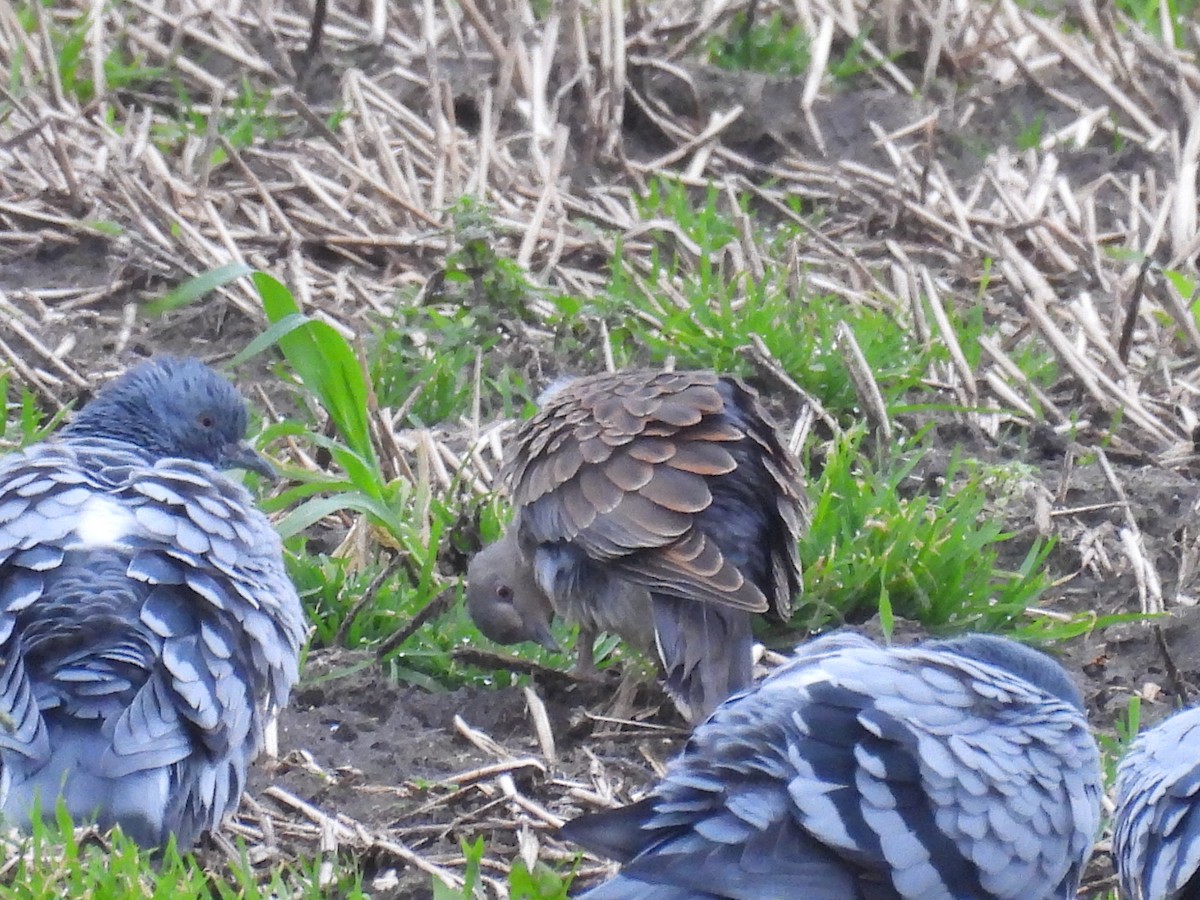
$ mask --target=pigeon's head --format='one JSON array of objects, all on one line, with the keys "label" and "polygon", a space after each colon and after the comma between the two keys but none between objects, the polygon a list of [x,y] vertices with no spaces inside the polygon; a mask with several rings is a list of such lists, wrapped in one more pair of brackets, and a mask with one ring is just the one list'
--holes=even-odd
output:
[{"label": "pigeon's head", "polygon": [[550,625],[554,612],[551,603],[534,579],[532,569],[522,556],[513,535],[515,526],[500,540],[486,547],[473,557],[468,566],[466,596],[468,613],[481,632],[496,643],[506,644],[533,641],[553,651],[561,649],[551,632]]},{"label": "pigeon's head", "polygon": [[107,385],[77,414],[62,434],[70,438],[102,438],[124,442],[141,448],[153,458],[182,458],[206,463],[220,469],[243,468],[274,479],[274,469],[245,440],[247,414],[243,398],[227,380],[195,358],[158,357],[135,366]]},{"label": "pigeon's head", "polygon": [[973,633],[929,643],[924,646],[967,657],[1003,669],[1083,712],[1084,702],[1078,689],[1062,666],[1048,655],[1013,640],[993,635]]}]

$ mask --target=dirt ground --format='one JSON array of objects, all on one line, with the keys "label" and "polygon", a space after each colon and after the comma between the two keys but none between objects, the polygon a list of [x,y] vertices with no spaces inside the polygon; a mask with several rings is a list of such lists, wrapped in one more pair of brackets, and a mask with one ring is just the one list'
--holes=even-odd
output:
[{"label": "dirt ground", "polygon": [[[946,415],[934,433],[938,448],[913,480],[934,483],[953,453],[1026,465],[1028,477],[1001,509],[1016,562],[1036,537],[1058,540],[1048,562],[1056,580],[1042,607],[1061,616],[1167,610],[1157,629],[1137,622],[1098,629],[1055,648],[1083,688],[1097,730],[1109,735],[1133,692],[1142,696],[1145,723],[1196,697],[1200,671],[1195,404],[1200,333],[1165,271],[1195,278],[1195,63],[1092,8],[1043,20],[1008,4],[950,4],[934,41],[920,5],[855,3],[856,24],[820,3],[800,3],[815,25],[831,23],[835,56],[864,29],[884,62],[846,83],[827,83],[805,109],[805,79],[718,72],[702,62],[701,38],[727,25],[735,3],[714,20],[687,3],[651,5],[616,30],[563,13],[560,33],[519,4],[436,6],[455,27],[431,26],[417,8],[390,9],[386,41],[368,47],[364,11],[334,2],[325,48],[314,64],[301,58],[308,7],[177,2],[152,16],[129,7],[104,14],[102,39],[133,48],[196,94],[235,104],[240,73],[272,89],[289,125],[282,136],[229,151],[236,165],[204,165],[217,140],[202,130],[164,149],[148,138],[172,109],[168,85],[115,88],[103,102],[66,95],[47,78],[41,35],[79,21],[90,4],[64,4],[31,33],[0,10],[0,58],[35,86],[0,117],[0,360],[51,409],[76,398],[132,358],[167,351],[225,360],[265,327],[250,287],[234,284],[206,302],[154,317],[142,307],[189,276],[241,258],[286,280],[306,305],[348,331],[366,330],[402,290],[435,280],[453,243],[446,208],[463,192],[497,208],[496,248],[563,293],[589,292],[620,234],[634,255],[647,228],[625,197],[657,172],[754,194],[758,222],[791,217],[781,198],[799,198],[820,225],[793,251],[798,279],[854,302],[893,309],[921,342],[945,340],[944,330],[910,305],[915,296],[979,298],[997,344],[929,375],[949,403],[971,411]],[[547,671],[531,679],[558,755],[537,738],[538,702],[521,689],[432,692],[395,683],[365,654],[315,649],[279,729],[280,758],[261,762],[234,833],[255,841],[263,865],[295,851],[354,855],[374,897],[430,897],[431,876],[462,874],[461,836],[487,839],[486,877],[499,895],[505,863],[517,856],[570,861],[574,851],[552,838],[556,821],[641,791],[682,740],[682,728],[652,687],[581,684]],[[502,350],[541,378],[582,362],[554,359],[554,335],[535,326],[507,329]],[[1057,359],[1061,376],[1047,389],[1020,377],[1010,359],[1032,343]],[[748,353],[789,428],[803,405],[759,351]],[[259,361],[238,372],[256,404],[272,399]],[[1084,894],[1095,897],[1111,886],[1105,853],[1099,852]],[[465,448],[469,428],[447,422],[438,438]],[[625,33],[621,67],[597,41]],[[721,263],[753,268],[753,252],[742,246]],[[1037,146],[1015,147],[1014,137],[1036,124]],[[325,122],[336,107],[350,123],[332,131]],[[580,878],[605,871],[588,859]]]}]

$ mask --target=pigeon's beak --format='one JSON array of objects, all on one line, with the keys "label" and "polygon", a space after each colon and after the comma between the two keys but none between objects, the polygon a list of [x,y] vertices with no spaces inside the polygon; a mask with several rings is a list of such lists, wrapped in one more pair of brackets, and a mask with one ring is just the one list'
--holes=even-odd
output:
[{"label": "pigeon's beak", "polygon": [[539,624],[533,637],[534,641],[546,649],[552,652],[561,652],[561,647],[552,634],[548,623],[543,624]]},{"label": "pigeon's beak", "polygon": [[272,482],[278,481],[278,476],[272,464],[267,460],[245,441],[226,445],[222,454],[223,468],[239,468],[257,473]]}]

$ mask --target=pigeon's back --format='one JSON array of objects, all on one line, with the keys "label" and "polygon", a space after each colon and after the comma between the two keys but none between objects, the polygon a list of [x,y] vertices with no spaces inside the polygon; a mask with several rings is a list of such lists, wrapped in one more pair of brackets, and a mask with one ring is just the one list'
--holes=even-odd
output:
[{"label": "pigeon's back", "polygon": [[1112,852],[1122,896],[1128,900],[1193,900],[1200,897],[1200,709],[1193,708],[1177,713],[1139,736],[1118,768]]},{"label": "pigeon's back", "polygon": [[[760,686],[723,704],[697,731],[650,796],[630,807],[582,817],[564,827],[566,837],[624,864],[618,877],[584,895],[589,900],[703,897],[757,900],[799,897],[907,900],[1064,900],[1074,897],[1098,827],[1101,784],[1098,752],[1081,710],[1058,695],[1058,674],[1049,668],[1048,689],[986,659],[963,656],[977,645],[950,644],[888,650],[853,635],[838,634],[812,642]],[[1034,651],[1013,648],[1023,660]]]},{"label": "pigeon's back", "polygon": [[86,436],[70,436],[34,446],[0,461],[0,806],[7,824],[26,826],[37,808],[51,816],[60,795],[74,818],[120,826],[140,843],[157,846],[173,834],[184,848],[218,823],[240,800],[249,763],[263,746],[266,720],[283,705],[298,676],[298,656],[305,629],[299,600],[283,568],[279,538],[244,489],[207,464],[178,458],[156,458],[128,443]]}]

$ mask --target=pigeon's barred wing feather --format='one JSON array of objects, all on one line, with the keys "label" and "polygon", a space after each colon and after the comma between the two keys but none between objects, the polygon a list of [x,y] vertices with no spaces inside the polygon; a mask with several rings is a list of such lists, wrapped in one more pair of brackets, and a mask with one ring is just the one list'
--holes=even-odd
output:
[{"label": "pigeon's barred wing feather", "polygon": [[[567,837],[626,862],[619,877],[624,898],[671,896],[663,887],[724,898],[844,897],[1046,900],[1073,897],[1099,822],[1100,780],[1097,751],[1080,711],[1000,668],[941,650],[886,650],[848,634],[814,641],[759,687],[725,702],[697,731],[649,798],[638,805],[567,824]],[[603,884],[588,899],[619,896]]]},{"label": "pigeon's barred wing feather", "polygon": [[0,461],[0,723],[0,756],[9,790],[2,809],[9,819],[27,816],[35,789],[52,793],[40,802],[52,805],[59,757],[76,755],[96,784],[63,788],[69,803],[119,809],[139,803],[130,796],[111,802],[108,793],[135,793],[143,776],[155,785],[143,799],[144,840],[154,843],[173,832],[184,847],[217,823],[239,800],[249,762],[262,746],[265,719],[284,704],[298,676],[297,659],[305,628],[299,600],[283,569],[279,539],[243,489],[208,466],[176,458],[151,463],[131,447],[109,441],[74,439],[43,443]]},{"label": "pigeon's barred wing feather", "polygon": [[1123,895],[1131,900],[1172,900],[1200,895],[1200,709],[1192,708],[1176,714],[1139,736],[1118,768],[1115,818],[1113,834],[1113,858]]}]

